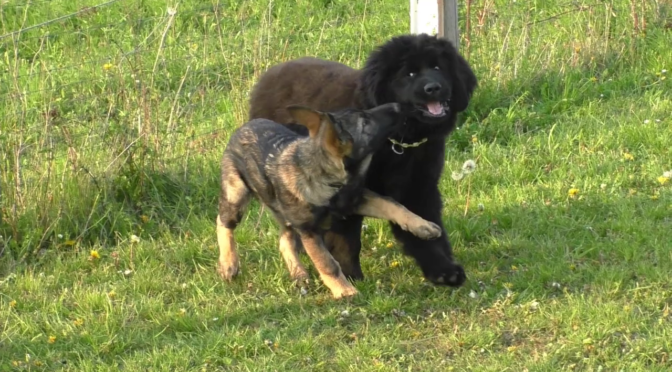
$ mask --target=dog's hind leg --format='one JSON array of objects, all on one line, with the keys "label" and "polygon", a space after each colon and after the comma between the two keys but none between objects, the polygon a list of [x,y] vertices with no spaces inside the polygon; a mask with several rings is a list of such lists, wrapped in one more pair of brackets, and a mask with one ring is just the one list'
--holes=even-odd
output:
[{"label": "dog's hind leg", "polygon": [[234,231],[242,217],[242,213],[250,198],[250,191],[243,181],[239,173],[229,159],[224,159],[222,163],[222,169],[221,192],[219,200],[219,212],[217,217],[216,226],[217,235],[219,250],[219,257],[217,270],[221,278],[226,280],[230,280],[239,273],[240,267],[240,262],[236,247],[236,242],[234,238]]},{"label": "dog's hind leg", "polygon": [[354,286],[346,279],[337,261],[332,256],[326,248],[320,235],[311,232],[299,231],[303,246],[320,275],[323,282],[331,291],[334,298],[338,299],[344,297],[355,296],[358,292]]},{"label": "dog's hind leg", "polygon": [[396,224],[404,230],[409,232],[422,239],[428,240],[440,237],[442,233],[442,229],[434,223],[426,220],[417,215],[398,203],[391,199],[383,197],[365,188],[364,193],[364,201],[359,206],[356,211],[357,214],[364,216],[388,220]]},{"label": "dog's hind leg", "polygon": [[300,261],[298,254],[297,243],[298,236],[291,228],[283,227],[279,239],[279,249],[290,273],[291,279],[298,281],[303,281],[308,279],[308,274],[306,269]]}]

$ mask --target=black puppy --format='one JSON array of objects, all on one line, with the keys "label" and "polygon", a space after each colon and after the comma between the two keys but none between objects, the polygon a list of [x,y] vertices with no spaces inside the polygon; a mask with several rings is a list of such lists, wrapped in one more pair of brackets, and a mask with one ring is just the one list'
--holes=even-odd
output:
[{"label": "black puppy", "polygon": [[[444,164],[446,138],[455,127],[458,113],[465,110],[477,85],[477,80],[469,65],[449,41],[422,34],[394,37],[371,53],[363,70],[356,70],[339,63],[312,58],[303,58],[274,66],[263,75],[253,89],[250,102],[250,118],[267,118],[285,124],[293,123],[292,118],[283,110],[286,104],[303,104],[322,110],[335,110],[347,107],[365,109],[389,102],[401,103],[406,123],[389,136],[389,142],[374,154],[365,183],[366,187],[380,194],[393,198],[415,213],[442,226],[442,200],[438,187]],[[420,239],[392,224],[392,232],[403,245],[404,251],[416,260],[426,278],[436,284],[459,286],[467,279],[462,267],[453,261],[452,248],[445,229],[440,239],[430,241]],[[325,236],[326,244],[347,275],[355,279],[363,277],[359,260],[362,216],[350,215],[343,219],[334,221],[330,230]],[[348,198],[338,196],[332,201],[344,214],[348,215]],[[306,134],[305,130],[293,127],[297,132]],[[351,203],[355,205],[361,201],[354,199]]]}]

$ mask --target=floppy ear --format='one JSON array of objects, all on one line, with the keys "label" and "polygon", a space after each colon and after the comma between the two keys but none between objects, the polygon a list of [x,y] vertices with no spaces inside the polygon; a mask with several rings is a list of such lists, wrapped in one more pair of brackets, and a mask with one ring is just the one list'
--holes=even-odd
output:
[{"label": "floppy ear", "polygon": [[310,137],[314,137],[317,136],[320,130],[322,119],[324,115],[320,112],[304,106],[296,105],[291,105],[286,107],[290,114],[296,122],[296,123],[304,126],[308,128]]},{"label": "floppy ear", "polygon": [[358,89],[360,104],[364,107],[375,107],[386,101],[386,87],[384,82],[388,79],[389,64],[395,58],[388,58],[389,51],[383,45],[371,53],[367,60],[365,65],[361,73]]},{"label": "floppy ear", "polygon": [[474,91],[477,86],[477,79],[468,62],[462,57],[454,46],[447,41],[446,42],[447,45],[445,53],[447,54],[452,66],[451,73],[451,78],[453,82],[451,100],[449,104],[451,109],[455,112],[463,112],[467,107]]}]

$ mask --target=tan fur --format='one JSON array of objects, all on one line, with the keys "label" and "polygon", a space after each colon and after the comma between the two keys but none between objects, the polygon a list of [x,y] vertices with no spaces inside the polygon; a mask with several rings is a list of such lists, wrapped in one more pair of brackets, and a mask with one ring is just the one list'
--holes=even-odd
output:
[{"label": "tan fur", "polygon": [[338,299],[344,297],[355,296],[358,292],[345,277],[342,272],[339,265],[326,248],[318,235],[310,233],[300,233],[302,243],[307,253],[318,271],[323,282],[331,291],[334,298]]},{"label": "tan fur", "polygon": [[225,227],[218,216],[217,219],[217,235],[219,250],[218,272],[222,279],[230,280],[239,273],[239,258],[236,247],[236,242],[233,234],[233,230]]},{"label": "tan fur", "polygon": [[279,249],[289,271],[291,278],[297,281],[302,281],[308,278],[308,273],[306,269],[300,261],[291,231],[287,229],[283,229],[280,236],[279,243]]},{"label": "tan fur", "polygon": [[324,236],[324,242],[327,247],[330,247],[331,254],[334,258],[340,265],[343,272],[350,272],[352,263],[350,261],[349,250],[349,246],[347,242],[342,235],[335,233],[331,231],[327,231]]},{"label": "tan fur", "polygon": [[405,230],[410,232],[423,239],[431,239],[438,238],[442,233],[441,228],[437,225],[423,219],[400,204],[391,199],[383,197],[367,189],[364,192],[364,201],[357,210],[357,214],[370,217],[388,220],[395,223]]}]

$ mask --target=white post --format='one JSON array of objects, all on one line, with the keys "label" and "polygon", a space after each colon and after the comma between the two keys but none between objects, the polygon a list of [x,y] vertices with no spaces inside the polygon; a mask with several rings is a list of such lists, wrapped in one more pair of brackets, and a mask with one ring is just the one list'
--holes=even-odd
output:
[{"label": "white post", "polygon": [[448,39],[455,47],[459,49],[459,32],[458,21],[457,0],[410,0],[411,33],[417,34],[424,33],[441,37]]}]

